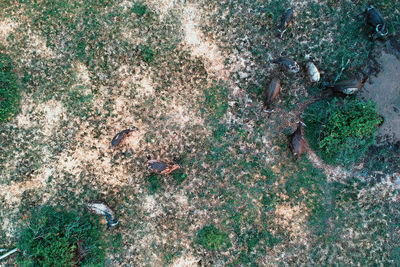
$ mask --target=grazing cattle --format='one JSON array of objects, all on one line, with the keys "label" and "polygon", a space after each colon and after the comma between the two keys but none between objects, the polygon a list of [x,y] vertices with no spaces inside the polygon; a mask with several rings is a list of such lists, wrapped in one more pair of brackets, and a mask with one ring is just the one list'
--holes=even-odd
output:
[{"label": "grazing cattle", "polygon": [[371,5],[364,13],[364,15],[366,19],[368,25],[372,26],[375,32],[373,35],[374,40],[375,39],[379,37],[383,37],[387,35],[388,34],[388,30],[386,28],[385,22],[383,17],[381,13],[375,8]]},{"label": "grazing cattle", "polygon": [[272,63],[280,64],[284,69],[291,73],[297,73],[300,69],[299,65],[294,61],[288,58],[282,57],[280,57],[272,61]]},{"label": "grazing cattle", "polygon": [[271,82],[268,87],[265,93],[265,106],[268,110],[269,109],[272,103],[276,97],[277,97],[281,87],[280,86],[280,79],[275,77]]},{"label": "grazing cattle", "polygon": [[278,31],[280,39],[281,37],[282,39],[283,34],[286,30],[289,24],[293,17],[293,9],[289,8],[283,13],[281,19]]},{"label": "grazing cattle", "polygon": [[298,126],[295,132],[289,136],[290,140],[290,148],[297,161],[301,155],[304,149],[305,141],[304,142],[303,123],[299,121]]},{"label": "grazing cattle", "polygon": [[138,129],[135,127],[131,128],[133,129],[127,129],[120,132],[115,135],[111,142],[110,147],[111,148],[116,148],[124,141],[126,137],[128,137],[130,133]]},{"label": "grazing cattle", "polygon": [[103,215],[106,222],[107,228],[108,229],[111,227],[115,226],[118,224],[118,220],[115,215],[114,211],[104,202],[100,201],[93,201],[86,204],[88,210],[98,215]]},{"label": "grazing cattle", "polygon": [[364,84],[367,79],[367,77],[366,77],[361,80],[357,79],[353,79],[345,80],[338,82],[334,84],[324,83],[324,87],[329,88],[335,93],[339,93],[347,95],[351,95],[356,93],[357,92],[362,88]]},{"label": "grazing cattle", "polygon": [[182,167],[178,164],[174,163],[167,163],[162,161],[154,160],[149,160],[147,163],[148,168],[153,172],[160,174],[168,175],[169,174],[173,171],[177,169],[179,169]]}]

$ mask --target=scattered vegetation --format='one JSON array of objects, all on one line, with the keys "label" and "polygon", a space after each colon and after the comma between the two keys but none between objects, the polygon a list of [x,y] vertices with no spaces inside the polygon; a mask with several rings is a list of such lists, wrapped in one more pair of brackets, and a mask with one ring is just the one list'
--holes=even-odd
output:
[{"label": "scattered vegetation", "polygon": [[352,98],[347,97],[342,100],[335,98],[331,100],[324,100],[311,104],[306,111],[304,120],[306,124],[306,135],[310,141],[311,145],[327,163],[336,164],[348,165],[354,162],[365,154],[369,146],[373,143],[375,131],[382,120],[377,113],[375,104],[371,102],[366,103]]},{"label": "scattered vegetation", "polygon": [[20,95],[18,84],[15,75],[13,74],[12,63],[10,58],[3,54],[0,54],[0,123],[7,121],[13,115],[17,113],[19,107],[19,103]]},{"label": "scattered vegetation", "polygon": [[365,159],[364,167],[363,171],[375,172],[381,172],[384,174],[391,174],[392,171],[397,169],[400,164],[400,142],[394,144],[389,144],[382,146],[371,146],[367,153],[369,155]]},{"label": "scattered vegetation", "polygon": [[76,212],[72,211],[66,211],[63,207],[42,206],[36,211],[34,211],[26,227],[21,230],[17,245],[21,253],[17,263],[22,266],[79,266],[83,265],[87,266],[100,265],[104,262],[104,247],[101,238],[101,229],[99,225],[91,220],[89,214],[80,215]]},{"label": "scattered vegetation", "polygon": [[[258,266],[268,263],[272,265],[365,265],[394,264],[398,261],[399,206],[393,201],[399,192],[375,187],[354,179],[333,183],[303,155],[297,162],[292,161],[286,136],[291,132],[299,103],[320,92],[319,86],[309,87],[303,72],[293,75],[281,74],[282,88],[275,112],[268,119],[261,111],[261,97],[264,87],[278,71],[274,65],[267,64],[270,57],[289,56],[304,66],[304,56],[309,54],[324,76],[334,80],[349,69],[355,71],[363,67],[376,43],[369,38],[365,21],[359,14],[369,5],[369,1],[314,1],[202,0],[195,3],[170,1],[117,1],[101,0],[79,1],[63,0],[20,1],[14,5],[0,4],[1,23],[16,22],[7,38],[7,51],[29,100],[24,129],[13,122],[0,126],[0,173],[2,185],[0,200],[5,203],[0,216],[0,246],[11,246],[11,226],[50,196],[50,202],[80,205],[89,199],[104,199],[117,210],[121,224],[110,232],[115,233],[105,246],[89,216],[54,208],[48,212],[40,211],[31,220],[35,227],[25,228],[20,235],[19,247],[24,250],[17,262],[21,265],[46,265],[44,256],[54,251],[49,260],[64,252],[59,264],[104,265],[169,265],[193,255],[205,265]],[[342,141],[347,150],[347,130],[357,126],[326,115],[329,100],[313,110],[309,110],[306,134],[313,148],[321,155]],[[179,157],[184,168],[165,176],[148,173],[142,163],[149,153],[168,159]],[[391,176],[399,161],[389,161],[387,155],[398,151],[398,147],[373,152],[375,156],[365,162],[365,167]],[[373,3],[384,15],[392,34],[400,25],[398,0],[378,0]],[[225,83],[209,67],[209,59],[202,49],[215,47],[226,60],[223,64],[227,70],[235,70]],[[116,150],[106,150],[113,133],[133,124],[141,128],[128,143]],[[276,38],[276,29],[282,13],[289,7],[295,8],[295,17],[282,39]],[[357,123],[365,126],[363,131],[354,134],[369,136],[375,116],[369,122],[360,107],[350,102],[345,105],[358,111]],[[202,34],[198,37],[207,41],[206,46],[185,45],[187,22]],[[45,117],[48,100],[66,109],[65,115]],[[336,100],[337,108],[332,104],[330,113],[342,119],[343,101]],[[330,139],[327,125],[341,133],[341,137]],[[8,197],[7,187],[19,192],[21,197]],[[81,258],[75,257],[80,245],[87,253]],[[52,122],[46,135],[41,130],[46,122]],[[186,14],[194,10],[197,17],[191,22]],[[103,247],[109,248],[109,259],[104,261]],[[32,229],[39,235],[47,231],[52,234],[37,239]],[[80,80],[79,70],[85,71],[86,84]],[[193,234],[193,225],[207,225]],[[191,240],[193,247],[184,246]]]},{"label": "scattered vegetation", "polygon": [[150,194],[154,194],[155,193],[160,189],[162,188],[162,184],[160,180],[159,175],[152,173],[146,178],[147,188]]},{"label": "scattered vegetation", "polygon": [[204,90],[204,99],[205,97],[203,104],[204,104],[202,108],[204,112],[206,112],[208,116],[212,119],[216,119],[217,120],[222,118],[225,114],[228,108],[227,97],[228,94],[227,89],[222,83],[218,84],[214,81],[214,85],[209,88]]},{"label": "scattered vegetation", "polygon": [[[337,251],[334,258],[327,257],[319,252],[315,249],[309,254],[313,261],[317,262],[350,264],[363,263],[366,265],[385,264],[390,265],[399,261],[399,256],[397,252],[399,249],[399,245],[397,241],[400,237],[399,232],[399,202],[388,200],[389,196],[395,193],[395,189],[386,187],[381,185],[371,186],[367,183],[355,178],[345,182],[334,182],[329,185],[330,190],[326,192],[325,201],[321,203],[326,215],[311,223],[312,228],[317,237],[315,240],[315,247],[325,247],[330,250],[336,245],[342,245],[347,246],[346,250],[341,252]],[[356,234],[348,238],[345,238],[350,228]],[[388,237],[382,238],[388,232],[392,233]],[[344,257],[339,261],[340,256]]]},{"label": "scattered vegetation", "polygon": [[198,233],[197,238],[197,242],[201,245],[207,249],[212,250],[218,250],[219,248],[226,247],[231,245],[229,239],[228,235],[226,233],[222,232],[213,225],[207,225],[202,228]]},{"label": "scattered vegetation", "polygon": [[68,111],[69,112],[74,115],[85,118],[89,116],[92,109],[91,98],[92,100],[93,96],[94,95],[85,93],[85,87],[81,86],[78,86],[72,90],[69,94],[68,97],[69,97],[66,101],[65,100]]}]

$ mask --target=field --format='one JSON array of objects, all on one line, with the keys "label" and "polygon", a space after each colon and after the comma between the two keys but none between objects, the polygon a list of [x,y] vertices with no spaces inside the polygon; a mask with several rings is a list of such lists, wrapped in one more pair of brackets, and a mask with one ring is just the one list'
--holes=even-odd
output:
[{"label": "field", "polygon": [[[45,204],[62,206],[80,212],[92,200],[105,200],[115,211],[119,219],[119,226],[103,233],[107,242],[105,266],[174,266],[379,265],[395,265],[400,263],[399,140],[388,143],[376,142],[360,160],[350,167],[327,165],[309,147],[297,162],[291,153],[287,135],[293,132],[305,108],[321,94],[321,89],[309,81],[304,70],[307,57],[311,57],[320,70],[324,80],[335,81],[360,72],[370,72],[375,52],[383,49],[384,41],[373,41],[361,13],[370,5],[366,0],[281,0],[193,1],[151,0],[140,1],[118,0],[60,0],[16,1],[0,0],[0,53],[9,57],[20,88],[19,111],[0,126],[0,248],[13,249],[20,229],[35,209]],[[385,15],[390,37],[400,30],[400,3],[396,0],[378,0],[373,3]],[[263,111],[263,91],[272,78],[280,76],[282,88],[270,114]],[[167,176],[151,174],[145,165],[148,158],[178,162],[183,167]],[[271,60],[281,56],[290,57],[299,63],[301,71],[295,75],[284,72]],[[295,17],[281,39],[275,36],[282,13],[289,7],[295,9]],[[114,134],[133,126],[137,128],[118,149],[109,149]],[[12,266],[15,255],[0,263]]]}]

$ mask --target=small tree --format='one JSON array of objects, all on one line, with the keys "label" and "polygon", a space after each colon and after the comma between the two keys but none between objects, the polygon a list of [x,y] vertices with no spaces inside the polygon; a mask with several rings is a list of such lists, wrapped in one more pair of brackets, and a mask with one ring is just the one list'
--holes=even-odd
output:
[{"label": "small tree", "polygon": [[311,146],[319,155],[325,161],[330,164],[336,164],[349,165],[364,155],[369,146],[373,143],[376,130],[382,120],[376,110],[375,103],[359,101],[359,100],[348,97],[341,100],[334,98],[331,101],[323,100],[310,105],[305,114],[306,132],[306,136]]},{"label": "small tree", "polygon": [[100,225],[92,222],[88,213],[80,216],[75,212],[68,212],[61,207],[43,206],[33,213],[31,218],[26,227],[21,230],[17,245],[17,248],[22,252],[18,259],[18,265],[23,266],[69,266],[92,265],[101,265],[104,260],[104,244],[100,238],[101,230]]}]

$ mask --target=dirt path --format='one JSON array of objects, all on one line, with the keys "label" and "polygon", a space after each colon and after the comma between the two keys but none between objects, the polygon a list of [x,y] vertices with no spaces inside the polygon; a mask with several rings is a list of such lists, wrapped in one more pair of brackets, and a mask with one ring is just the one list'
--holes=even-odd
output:
[{"label": "dirt path", "polygon": [[201,12],[198,6],[194,4],[189,4],[183,9],[181,18],[185,39],[186,44],[190,49],[193,57],[200,57],[203,59],[205,66],[209,73],[216,75],[216,77],[226,81],[229,76],[229,71],[225,68],[224,63],[225,57],[216,44],[211,40],[206,39],[203,33],[201,32],[200,27]]}]

